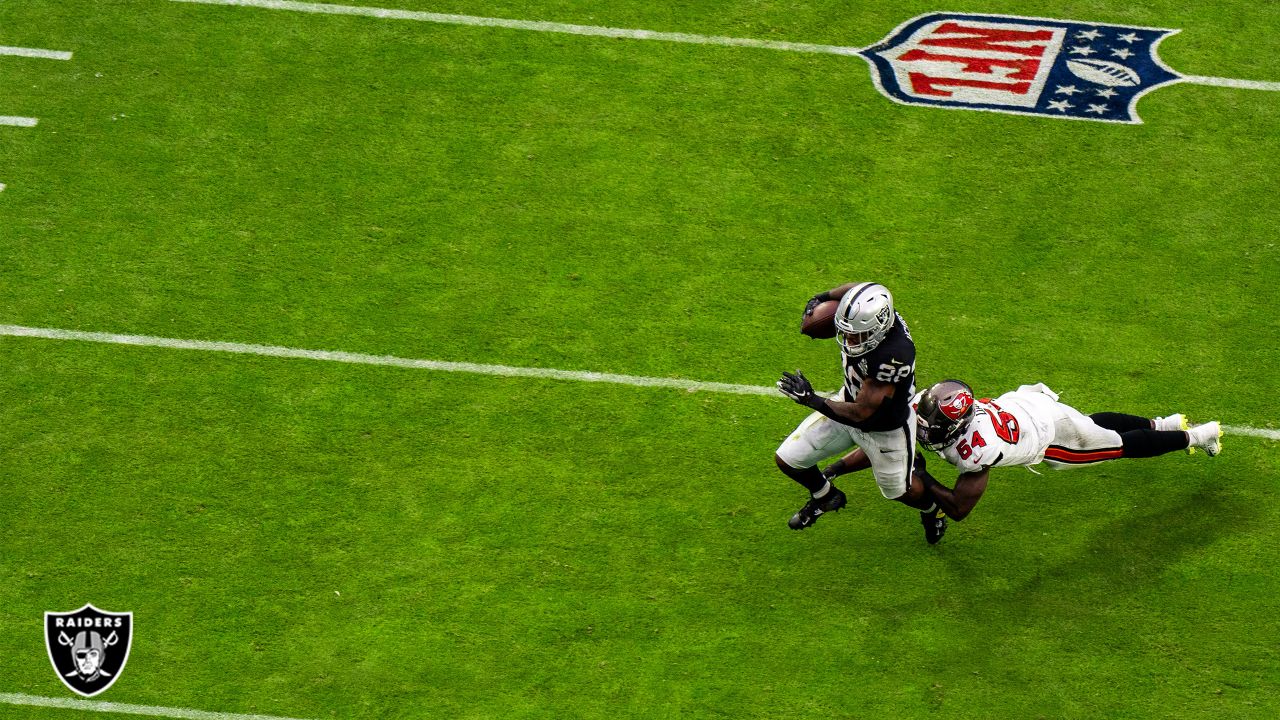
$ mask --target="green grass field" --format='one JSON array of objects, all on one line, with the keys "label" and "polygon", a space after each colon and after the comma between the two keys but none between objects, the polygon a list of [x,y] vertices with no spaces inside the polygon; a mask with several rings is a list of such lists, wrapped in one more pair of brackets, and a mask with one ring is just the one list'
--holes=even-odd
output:
[{"label": "green grass field", "polygon": [[[1143,98],[1137,127],[900,106],[878,95],[860,58],[135,0],[27,0],[0,4],[0,45],[74,50],[72,61],[0,57],[0,115],[39,116],[37,128],[0,127],[0,324],[263,344],[431,359],[764,385],[796,367],[828,389],[840,382],[838,349],[795,332],[805,299],[844,281],[875,279],[890,286],[918,344],[918,385],[956,375],[987,395],[1042,380],[1085,412],[1183,413],[1240,427],[1275,428],[1279,366],[1280,93],[1177,84]],[[915,512],[881,498],[870,477],[847,479],[850,507],[802,534],[785,527],[805,493],[776,470],[771,454],[806,412],[783,399],[0,336],[0,692],[72,698],[49,667],[42,613],[94,606],[135,613],[135,636],[126,672],[96,700],[301,718],[1273,718],[1280,714],[1278,442],[1229,434],[1220,458],[1174,455],[1037,476],[1016,468],[995,471],[984,501],[936,547],[925,546]],[[1161,46],[1165,62],[1187,74],[1280,81],[1280,22],[1272,3],[867,3],[406,0],[362,4],[473,15],[829,44],[869,46],[909,17],[935,10],[1020,14],[1184,29]],[[69,718],[75,710],[0,705],[2,718]]]}]

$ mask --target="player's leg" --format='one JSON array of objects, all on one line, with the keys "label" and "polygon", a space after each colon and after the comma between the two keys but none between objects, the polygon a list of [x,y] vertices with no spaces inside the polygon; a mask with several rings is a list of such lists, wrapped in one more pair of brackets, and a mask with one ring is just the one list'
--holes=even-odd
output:
[{"label": "player's leg", "polygon": [[936,543],[945,531],[947,523],[922,476],[913,477],[917,458],[922,461],[923,457],[915,451],[915,424],[913,416],[905,426],[891,431],[868,433],[853,431],[855,441],[865,450],[878,486],[884,496],[920,511],[927,541],[931,544]]},{"label": "player's leg", "polygon": [[1111,412],[1100,412],[1089,415],[1090,419],[1099,426],[1120,433],[1141,429],[1152,430],[1156,429],[1154,421],[1140,416]]},{"label": "player's leg", "polygon": [[1190,437],[1181,429],[1157,429],[1157,421],[1143,417],[1123,413],[1107,412],[1099,412],[1087,416],[1098,426],[1120,434],[1122,450],[1121,457],[1128,458],[1139,458],[1152,457],[1176,451],[1190,449]]},{"label": "player's leg", "polygon": [[1220,441],[1221,431],[1219,423],[1211,422],[1186,430],[1168,430],[1136,429],[1121,433],[1123,445],[1123,458],[1138,458],[1153,457],[1181,450],[1190,451],[1195,448],[1203,449],[1210,456],[1218,455],[1221,445]]},{"label": "player's leg", "polygon": [[1210,456],[1216,455],[1220,448],[1220,428],[1217,423],[1208,423],[1191,429],[1186,419],[1181,413],[1152,419],[1120,413],[1103,412],[1088,416],[1098,425],[1120,433],[1123,444],[1123,457],[1128,458],[1152,457],[1184,449],[1190,454],[1198,447],[1205,449]]},{"label": "player's leg", "polygon": [[1094,422],[1102,427],[1121,433],[1137,429],[1148,429],[1161,431],[1188,430],[1189,425],[1185,416],[1180,413],[1148,419],[1144,417],[1122,413],[1101,412],[1094,413],[1089,416]]},{"label": "player's leg", "polygon": [[872,432],[851,429],[850,433],[855,443],[864,450],[869,461],[877,485],[885,498],[900,501],[909,499],[908,491],[911,484],[911,473],[915,456],[913,426],[905,426],[886,431]]},{"label": "player's leg", "polygon": [[[932,545],[941,539],[947,525],[947,519],[932,494],[931,488],[936,485],[941,485],[927,472],[925,457],[920,453],[915,451],[911,473],[906,492],[893,499],[921,511],[921,521],[925,528],[926,540]],[[823,475],[829,479],[848,473],[856,472],[870,468],[871,464],[865,450],[859,447],[831,464],[823,470]]]},{"label": "player's leg", "polygon": [[854,440],[865,453],[883,497],[897,501],[919,510],[932,509],[936,506],[923,481],[912,478],[919,462],[919,472],[924,472],[924,456],[915,450],[915,426],[914,417],[910,417],[905,425],[890,431],[876,432],[853,431]]},{"label": "player's leg", "polygon": [[[925,509],[931,507],[931,501],[927,499],[928,492],[924,478],[929,477],[925,469],[925,458],[918,450],[914,455],[911,478],[908,483],[906,493],[893,499],[918,509]],[[858,472],[871,468],[871,461],[863,448],[857,446],[853,451],[831,463],[822,472],[823,476],[829,480],[842,475]]]},{"label": "player's leg", "polygon": [[822,475],[817,465],[820,460],[849,449],[854,444],[848,427],[834,421],[815,411],[808,417],[784,440],[775,453],[775,462],[781,471],[808,491],[811,499],[789,520],[789,526],[797,530],[809,527],[824,513],[838,510],[846,505],[846,495]]},{"label": "player's leg", "polygon": [[1123,440],[1119,431],[1099,424],[1071,406],[1054,401],[1052,411],[1054,436],[1044,454],[1045,461],[1057,468],[1085,465],[1124,457]]},{"label": "player's leg", "polygon": [[917,452],[914,458],[911,480],[907,495],[898,500],[920,511],[920,518],[924,531],[926,541],[932,546],[941,540],[947,528],[948,520],[943,510],[934,497],[930,487],[942,485],[927,472],[924,455]]},{"label": "player's leg", "polygon": [[821,471],[828,480],[842,475],[869,469],[870,463],[863,448],[855,447],[852,451],[834,461]]},{"label": "player's leg", "polygon": [[1085,416],[1069,406],[1059,403],[1061,411],[1055,422],[1055,439],[1045,453],[1045,460],[1062,465],[1079,465],[1124,458],[1147,458],[1196,447],[1203,447],[1209,455],[1216,455],[1220,447],[1220,429],[1217,423],[1211,423],[1187,430],[1155,428],[1184,423],[1182,416],[1171,416],[1154,420],[1120,413],[1096,413],[1091,416]]}]

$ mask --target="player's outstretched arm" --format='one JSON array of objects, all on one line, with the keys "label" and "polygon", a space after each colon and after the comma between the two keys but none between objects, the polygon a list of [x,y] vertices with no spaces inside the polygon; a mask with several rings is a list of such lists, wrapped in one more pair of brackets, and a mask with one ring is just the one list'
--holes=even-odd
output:
[{"label": "player's outstretched arm", "polygon": [[885,400],[894,396],[895,386],[891,384],[873,380],[869,380],[863,384],[854,402],[833,401],[824,398],[816,393],[810,383],[798,369],[794,374],[785,371],[777,384],[779,390],[799,404],[806,406],[838,422],[849,424],[863,421],[872,416]]},{"label": "player's outstretched arm", "polygon": [[927,488],[947,516],[954,520],[959,521],[967,517],[986,490],[989,470],[983,469],[978,471],[962,473],[957,479],[954,490],[946,487],[931,477],[927,477]]}]

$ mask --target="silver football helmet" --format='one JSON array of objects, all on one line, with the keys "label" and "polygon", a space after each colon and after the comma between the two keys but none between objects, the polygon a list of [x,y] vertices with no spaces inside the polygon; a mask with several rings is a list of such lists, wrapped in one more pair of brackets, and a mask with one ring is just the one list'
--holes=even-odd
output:
[{"label": "silver football helmet", "polygon": [[877,283],[864,282],[857,285],[845,293],[839,303],[834,318],[838,340],[843,351],[850,356],[858,356],[873,350],[887,336],[895,320],[892,297],[887,288]]}]

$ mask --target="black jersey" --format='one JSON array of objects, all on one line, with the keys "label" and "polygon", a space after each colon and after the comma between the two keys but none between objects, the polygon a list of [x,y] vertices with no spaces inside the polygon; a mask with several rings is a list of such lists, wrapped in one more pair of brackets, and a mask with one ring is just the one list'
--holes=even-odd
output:
[{"label": "black jersey", "polygon": [[894,384],[895,388],[893,397],[887,398],[872,416],[862,422],[850,423],[853,427],[867,431],[881,431],[892,430],[903,426],[909,418],[909,405],[915,393],[914,380],[915,347],[908,328],[901,315],[895,314],[894,324],[887,335],[875,348],[864,354],[852,357],[842,353],[845,376],[844,393],[848,401],[854,401],[864,381],[869,378]]}]

